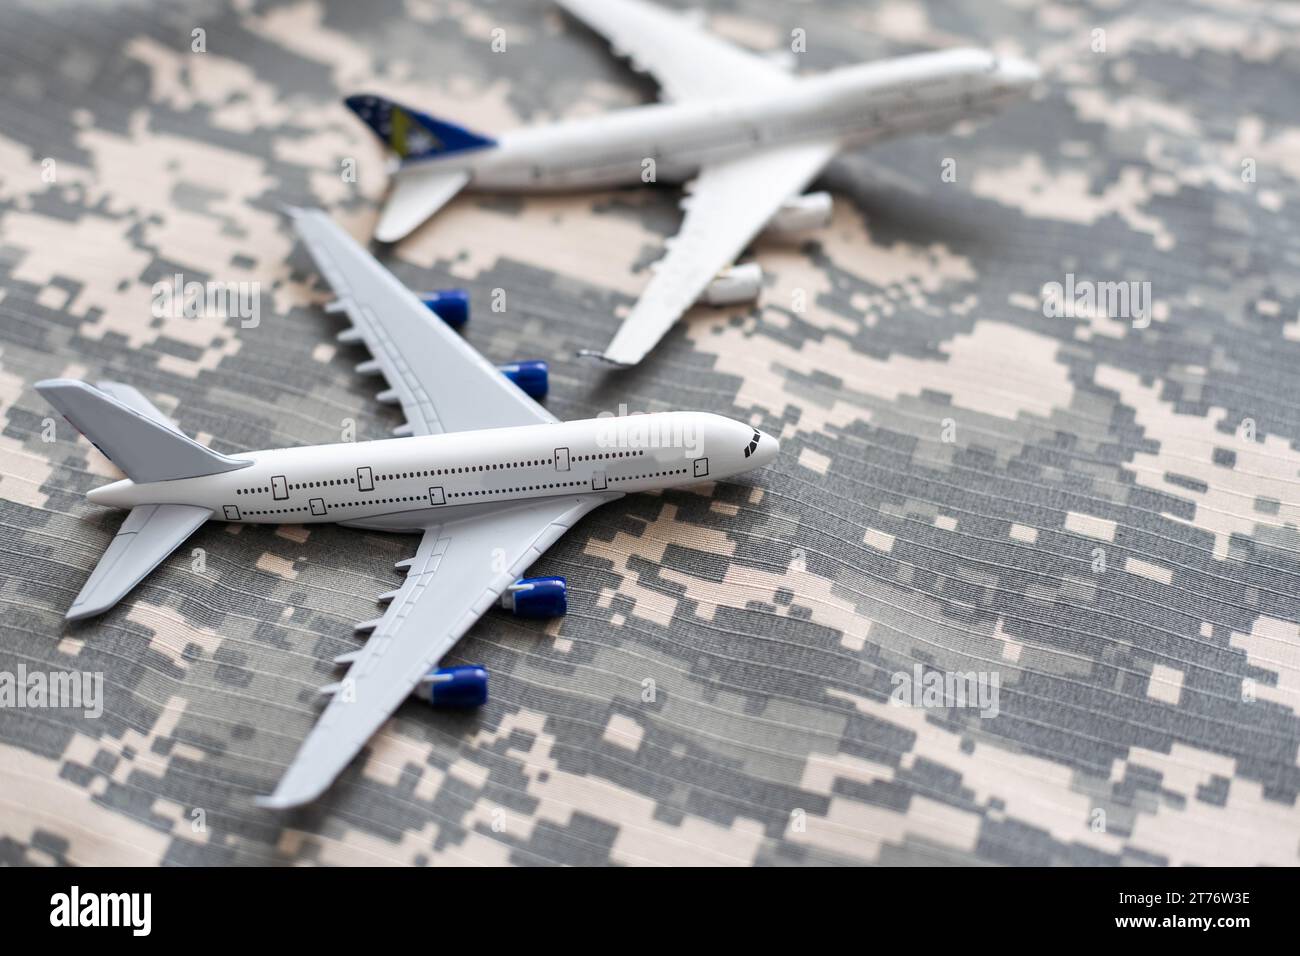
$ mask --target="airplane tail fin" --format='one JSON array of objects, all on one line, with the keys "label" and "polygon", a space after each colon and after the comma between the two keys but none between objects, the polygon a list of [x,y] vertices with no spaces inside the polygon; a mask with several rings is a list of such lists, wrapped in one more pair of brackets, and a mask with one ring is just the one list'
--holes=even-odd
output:
[{"label": "airplane tail fin", "polygon": [[[134,388],[120,383],[102,382],[98,389],[78,380],[56,379],[36,383],[38,392],[136,483],[170,480],[220,473],[242,468],[252,463],[217,454],[182,434],[167,417]],[[111,608],[213,514],[205,507],[174,504],[145,504],[132,509],[65,616],[72,621],[97,615]]]},{"label": "airplane tail fin", "polygon": [[251,461],[229,458],[199,444],[158,418],[84,382],[70,379],[51,379],[36,383],[37,391],[130,478],[136,484],[195,477],[231,471],[251,465]]},{"label": "airplane tail fin", "polygon": [[426,159],[471,150],[495,146],[497,141],[456,125],[400,105],[377,95],[361,94],[347,97],[345,103],[403,161]]}]

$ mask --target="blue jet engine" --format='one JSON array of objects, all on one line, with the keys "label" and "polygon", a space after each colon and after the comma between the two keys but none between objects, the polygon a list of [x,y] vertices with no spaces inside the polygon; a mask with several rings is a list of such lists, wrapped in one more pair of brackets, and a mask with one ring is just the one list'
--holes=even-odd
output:
[{"label": "blue jet engine", "polygon": [[498,366],[499,370],[511,381],[534,400],[541,401],[549,391],[549,372],[547,362],[539,360],[519,362]]},{"label": "blue jet engine", "polygon": [[463,665],[434,669],[422,679],[415,690],[414,695],[432,706],[440,708],[471,709],[484,705],[488,696],[488,671],[480,665]]},{"label": "blue jet engine", "polygon": [[419,297],[425,306],[450,326],[459,329],[469,321],[469,296],[466,289],[446,289],[420,293]]},{"label": "blue jet engine", "polygon": [[522,578],[504,592],[501,598],[501,605],[518,616],[532,618],[548,618],[562,616],[567,612],[567,587],[564,577],[542,577],[538,578]]}]

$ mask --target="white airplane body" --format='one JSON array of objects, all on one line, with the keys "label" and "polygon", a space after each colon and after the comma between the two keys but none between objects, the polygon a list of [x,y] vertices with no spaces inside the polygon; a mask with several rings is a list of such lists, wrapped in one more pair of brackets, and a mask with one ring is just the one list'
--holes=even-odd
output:
[{"label": "white airplane body", "polygon": [[338,297],[329,310],[345,312],[351,323],[339,340],[366,345],[374,357],[358,370],[382,373],[390,386],[377,398],[400,405],[407,419],[398,438],[222,455],[192,441],[131,386],[60,379],[36,384],[42,395],[126,473],[127,478],[89,492],[89,500],[130,512],[66,615],[72,621],[108,611],[207,519],[249,524],[334,522],[367,529],[421,533],[414,555],[397,565],[407,573],[400,587],[377,598],[387,606],[382,616],[356,626],[370,635],[363,648],[335,659],[349,669],[341,681],[322,689],[330,700],[273,795],[258,801],[275,809],[296,806],[320,796],[402,701],[414,692],[435,704],[474,705],[486,698],[487,673],[478,667],[437,668],[440,660],[479,617],[497,602],[529,616],[564,614],[564,580],[520,578],[530,565],[585,513],[628,492],[668,488],[733,476],[773,460],[778,442],[748,425],[708,413],[674,412],[559,422],[455,334],[421,301],[321,212],[292,211],[297,231]]},{"label": "white airplane body", "polygon": [[[490,191],[569,190],[644,183],[646,158],[655,159],[655,180],[680,183],[713,164],[752,155],[755,151],[807,142],[833,142],[838,149],[856,148],[899,135],[947,128],[959,121],[995,111],[1024,94],[1018,61],[1001,60],[988,51],[964,48],[848,67],[801,79],[781,91],[674,104],[655,104],[501,134],[493,148],[409,161],[398,168],[401,179],[437,178],[454,171],[469,176],[463,189]],[[407,233],[381,228],[376,237],[393,242]]]},{"label": "white airplane body", "polygon": [[575,190],[659,181],[690,181],[682,229],[610,345],[596,356],[618,365],[635,365],[695,301],[734,302],[757,297],[762,272],[733,275],[728,268],[761,231],[799,232],[829,222],[832,201],[826,193],[804,195],[804,190],[839,152],[905,134],[946,129],[959,121],[993,113],[1026,94],[1039,75],[1033,63],[978,49],[955,49],[842,68],[818,76],[796,77],[768,58],[742,50],[701,30],[690,19],[637,0],[559,0],[560,4],[610,40],[658,80],[667,103],[622,110],[599,116],[512,131],[495,140],[372,95],[349,96],[347,103],[397,155],[392,187],[374,235],[390,243],[410,233],[462,189],[501,191]]},{"label": "white airplane body", "polygon": [[[776,444],[744,424],[707,412],[668,412],[615,420],[606,418],[459,432],[448,434],[254,451],[237,456],[249,465],[230,472],[143,483],[125,479],[88,492],[91,503],[127,510],[146,505],[183,505],[204,508],[223,520],[252,524],[315,523],[328,522],[385,531],[420,531],[467,506],[508,504],[597,492],[620,493],[665,489],[733,476],[770,460]],[[746,456],[745,450],[758,434],[758,448]],[[708,455],[690,453],[707,448]]]}]

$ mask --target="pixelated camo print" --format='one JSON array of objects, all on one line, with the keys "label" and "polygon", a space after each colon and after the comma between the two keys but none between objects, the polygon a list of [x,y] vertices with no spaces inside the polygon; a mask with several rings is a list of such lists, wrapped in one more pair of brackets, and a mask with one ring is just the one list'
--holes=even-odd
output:
[{"label": "pixelated camo print", "polygon": [[[449,715],[404,705],[322,801],[289,817],[257,810],[312,724],[333,656],[355,647],[352,623],[372,616],[414,540],[345,529],[206,525],[109,615],[76,627],[61,617],[121,521],[83,498],[118,472],[42,403],[31,384],[50,375],[127,380],[221,452],[385,435],[400,419],[353,368],[366,354],[335,342],[324,289],[278,205],[321,205],[358,237],[369,236],[386,181],[381,151],[339,98],[372,90],[489,132],[644,102],[655,94],[593,35],[542,1],[28,3],[0,11],[0,602],[0,670],[102,672],[105,712],[0,707],[0,862],[94,864],[1295,864],[1300,862],[1300,228],[1300,9],[1266,2],[718,2],[711,28],[742,45],[770,51],[806,30],[802,71],[968,42],[1034,58],[1048,76],[1047,94],[990,122],[845,156],[822,179],[837,197],[832,225],[804,241],[761,239],[754,250],[770,275],[759,306],[695,310],[638,370],[612,374],[571,356],[606,343],[680,219],[670,187],[536,198],[465,195],[384,259],[414,288],[469,287],[476,311],[466,335],[491,360],[546,357],[554,367],[549,409],[562,418],[691,407],[748,419],[782,439],[781,460],[737,483],[630,497],[592,513],[534,567],[570,579],[570,615],[549,627],[489,613],[448,658],[490,667],[494,696],[479,715]],[[214,313],[154,316],[152,287],[180,273],[186,281],[260,284],[260,322]],[[997,711],[896,705],[917,664],[923,675],[975,674],[998,683]],[[1109,282],[1135,283],[1128,313],[1062,295]]]}]

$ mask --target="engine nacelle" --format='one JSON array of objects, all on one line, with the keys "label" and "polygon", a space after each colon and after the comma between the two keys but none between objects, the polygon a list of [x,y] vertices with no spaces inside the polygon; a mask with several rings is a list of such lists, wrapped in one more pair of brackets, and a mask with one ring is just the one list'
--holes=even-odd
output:
[{"label": "engine nacelle", "polygon": [[479,707],[486,702],[488,695],[488,671],[480,665],[465,665],[434,669],[419,682],[413,695],[434,707],[465,709]]},{"label": "engine nacelle", "polygon": [[502,594],[501,605],[518,616],[533,618],[548,618],[562,616],[567,612],[567,587],[564,577],[522,578]]},{"label": "engine nacelle", "polygon": [[419,298],[432,312],[453,328],[459,328],[465,325],[469,319],[469,295],[465,289],[446,289],[420,293]]},{"label": "engine nacelle", "polygon": [[547,395],[549,388],[549,371],[547,362],[540,360],[531,360],[497,366],[500,372],[534,400],[540,401]]},{"label": "engine nacelle", "polygon": [[798,64],[797,56],[791,49],[777,48],[761,52],[759,55],[765,60],[781,70],[792,73],[796,71]]},{"label": "engine nacelle", "polygon": [[822,228],[830,223],[833,213],[833,199],[828,192],[823,191],[800,196],[786,201],[770,219],[764,231],[779,235],[787,235]]},{"label": "engine nacelle", "polygon": [[732,266],[722,271],[706,288],[699,301],[712,306],[723,306],[753,301],[758,298],[761,289],[763,274],[761,266],[752,262],[741,265]]}]

